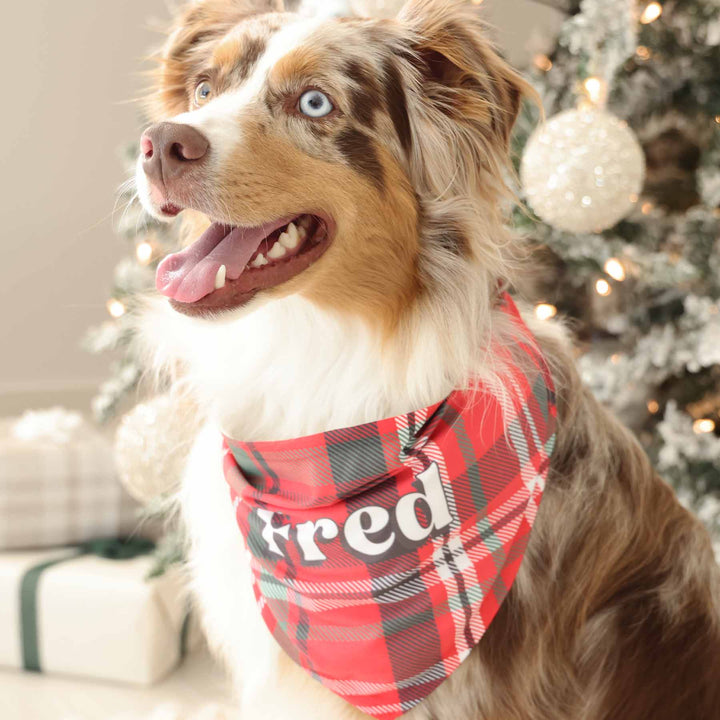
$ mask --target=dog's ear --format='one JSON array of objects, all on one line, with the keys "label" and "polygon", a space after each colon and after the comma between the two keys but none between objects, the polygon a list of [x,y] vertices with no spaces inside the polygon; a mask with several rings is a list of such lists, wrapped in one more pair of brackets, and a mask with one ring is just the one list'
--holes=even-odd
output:
[{"label": "dog's ear", "polygon": [[154,75],[154,91],[148,99],[147,108],[150,118],[155,121],[184,112],[188,104],[188,81],[206,58],[212,44],[244,18],[257,14],[284,11],[284,0],[193,0],[175,19],[167,40],[159,55],[159,66]]},{"label": "dog's ear", "polygon": [[440,173],[439,185],[464,168],[473,176],[473,168],[485,168],[497,176],[508,164],[511,133],[518,116],[524,96],[537,97],[532,87],[497,54],[487,38],[485,26],[470,3],[463,0],[410,0],[402,10],[398,18],[410,34],[410,53],[406,61],[415,67],[417,87],[420,97],[418,126],[415,133],[422,152],[422,143],[435,158],[424,157],[425,164],[437,165],[437,154],[444,144],[447,173]]}]

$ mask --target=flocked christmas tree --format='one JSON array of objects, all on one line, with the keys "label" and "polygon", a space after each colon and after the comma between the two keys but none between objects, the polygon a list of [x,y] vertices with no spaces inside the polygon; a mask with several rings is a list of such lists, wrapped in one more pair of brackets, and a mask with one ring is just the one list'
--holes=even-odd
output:
[{"label": "flocked christmas tree", "polygon": [[[553,52],[535,57],[532,78],[541,95],[548,122],[537,131],[538,113],[530,106],[518,126],[515,147],[526,183],[520,192],[532,210],[518,207],[514,216],[517,227],[540,248],[547,269],[522,291],[537,302],[537,315],[549,319],[559,314],[570,318],[582,347],[581,368],[587,383],[636,432],[661,473],[677,488],[681,498],[720,534],[720,3],[716,0],[581,0],[536,0],[563,8],[569,14]],[[109,311],[114,319],[89,332],[88,345],[93,352],[119,350],[113,376],[100,390],[94,409],[100,421],[112,417],[143,376],[143,367],[131,350],[131,327],[127,313],[137,295],[153,287],[155,262],[176,245],[175,227],[155,224],[142,214],[128,188],[120,230],[133,246],[133,255],[118,266]],[[138,427],[126,423],[124,453],[148,453],[128,440],[135,433],[147,436],[153,426],[145,407]],[[130,456],[125,465],[146,468],[150,459],[135,464]],[[138,148],[131,148],[128,157],[132,163]]]},{"label": "flocked christmas tree", "polygon": [[[612,174],[625,166],[625,179],[637,172],[630,147],[618,152],[613,131],[597,134],[580,122],[564,128],[575,157],[557,150],[553,163],[547,162],[553,153],[527,149],[522,173],[540,157],[546,161],[542,183],[524,188],[529,205],[542,207],[549,197],[566,222],[555,217],[551,226],[518,209],[514,219],[530,238],[547,249],[549,275],[533,289],[540,302],[537,313],[548,318],[558,312],[573,319],[584,353],[580,361],[584,377],[596,394],[636,431],[662,475],[675,485],[682,499],[718,532],[720,526],[720,4],[715,0],[681,0],[663,3],[628,0],[583,0],[564,26],[554,53],[535,58],[534,82],[542,97],[550,128],[557,114],[575,107],[592,118],[600,105],[636,132],[646,157],[646,177],[638,192],[627,197],[632,209],[619,224],[589,232],[566,232],[559,227],[581,226],[583,212],[600,224],[604,212],[611,222],[622,197],[601,208],[609,187],[624,184]],[[563,172],[577,172],[578,165],[593,189],[584,194],[563,184]],[[516,142],[520,156],[536,119],[530,114],[520,126]],[[603,151],[607,159],[595,162]]]}]

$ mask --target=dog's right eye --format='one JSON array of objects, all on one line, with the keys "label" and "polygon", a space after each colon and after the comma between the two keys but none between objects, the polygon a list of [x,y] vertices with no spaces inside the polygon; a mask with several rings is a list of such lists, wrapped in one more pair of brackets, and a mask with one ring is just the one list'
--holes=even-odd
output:
[{"label": "dog's right eye", "polygon": [[315,119],[319,119],[327,116],[334,110],[334,106],[326,94],[314,88],[303,93],[299,100],[299,109],[301,113],[308,117]]},{"label": "dog's right eye", "polygon": [[194,99],[196,105],[200,106],[206,103],[212,95],[212,85],[207,81],[203,81],[198,84],[195,90]]}]

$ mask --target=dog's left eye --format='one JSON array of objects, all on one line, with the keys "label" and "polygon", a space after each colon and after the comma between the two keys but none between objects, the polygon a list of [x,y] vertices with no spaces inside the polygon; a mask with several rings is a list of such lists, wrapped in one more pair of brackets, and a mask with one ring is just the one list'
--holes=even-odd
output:
[{"label": "dog's left eye", "polygon": [[212,94],[212,85],[207,81],[203,81],[198,84],[195,90],[194,99],[197,106],[200,106],[206,103],[210,98]]},{"label": "dog's left eye", "polygon": [[325,117],[331,113],[334,109],[332,102],[325,94],[318,90],[309,90],[300,97],[299,106],[300,111],[305,115],[311,118],[320,118]]}]

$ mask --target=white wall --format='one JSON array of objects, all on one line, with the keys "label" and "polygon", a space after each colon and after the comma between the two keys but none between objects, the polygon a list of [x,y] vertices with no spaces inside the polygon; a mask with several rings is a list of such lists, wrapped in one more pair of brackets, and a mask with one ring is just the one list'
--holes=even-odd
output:
[{"label": "white wall", "polygon": [[164,0],[65,0],[34,0],[3,4],[0,64],[4,71],[0,120],[0,326],[2,337],[0,360],[0,395],[90,390],[106,374],[108,358],[94,359],[78,347],[86,326],[104,319],[111,271],[127,247],[112,233],[111,220],[116,188],[124,178],[117,148],[139,134],[139,113],[128,101],[139,94],[144,82],[139,74],[142,59],[159,38],[146,23],[151,16],[168,20]]},{"label": "white wall", "polygon": [[[124,178],[117,150],[141,132],[139,110],[130,101],[143,88],[142,59],[160,39],[150,26],[161,26],[167,19],[166,0],[32,0],[14,1],[3,7],[3,38],[0,44],[0,65],[4,70],[0,119],[0,244],[0,413],[61,401],[71,404],[83,403],[107,373],[108,359],[89,356],[78,345],[88,325],[104,320],[112,270],[117,260],[127,251],[127,245],[112,233],[112,215],[116,188]],[[492,20],[500,29],[501,40],[517,63],[521,61],[523,48],[534,29],[554,24],[552,12],[527,0],[485,0]]]}]

